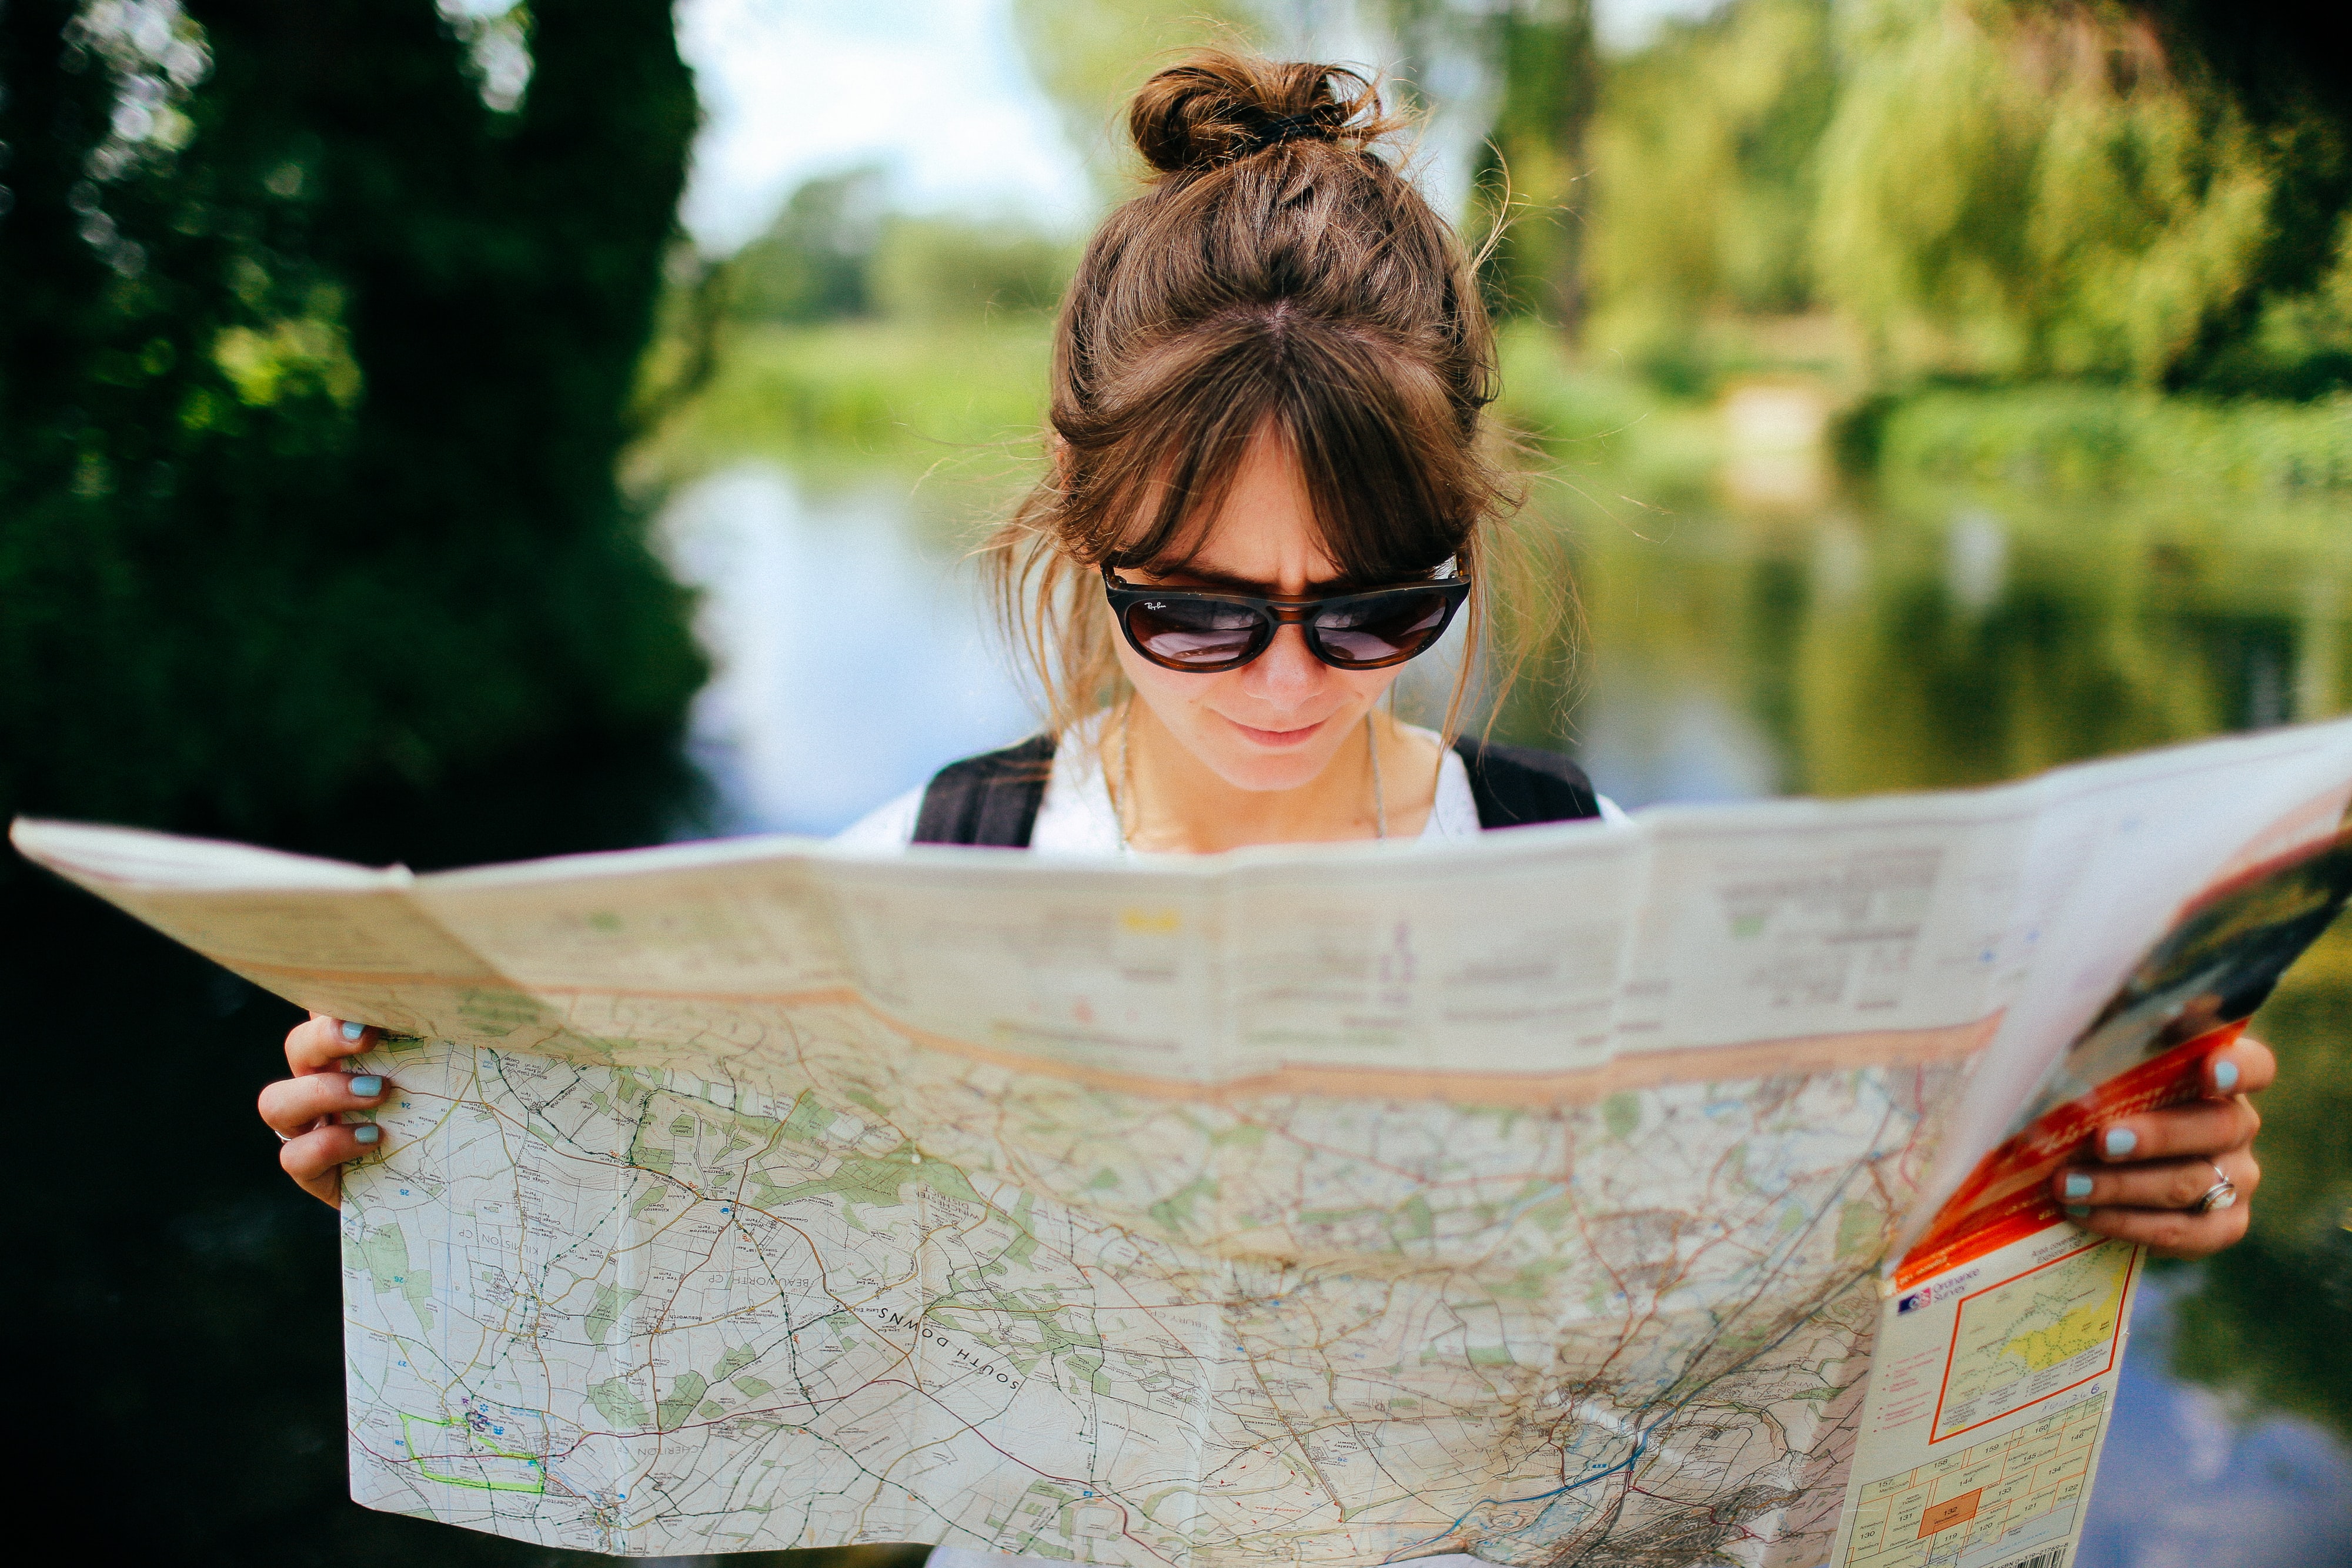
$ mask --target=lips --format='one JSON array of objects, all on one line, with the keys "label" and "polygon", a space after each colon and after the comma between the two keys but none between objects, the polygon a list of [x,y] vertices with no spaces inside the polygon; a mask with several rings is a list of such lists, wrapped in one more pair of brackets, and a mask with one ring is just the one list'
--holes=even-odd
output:
[{"label": "lips", "polygon": [[1323,728],[1328,720],[1320,721],[1297,728],[1279,730],[1255,728],[1227,717],[1226,722],[1253,744],[1271,749],[1286,749],[1304,745]]}]

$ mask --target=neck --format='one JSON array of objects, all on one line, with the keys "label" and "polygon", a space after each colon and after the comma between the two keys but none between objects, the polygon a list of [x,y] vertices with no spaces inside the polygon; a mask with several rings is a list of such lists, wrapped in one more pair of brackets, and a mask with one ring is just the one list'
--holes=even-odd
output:
[{"label": "neck", "polygon": [[[1411,837],[1422,831],[1433,801],[1439,752],[1425,737],[1406,732],[1389,715],[1373,713],[1368,738],[1363,724],[1316,779],[1288,790],[1252,790],[1234,787],[1206,767],[1156,720],[1146,705],[1132,700],[1116,711],[1105,728],[1102,750],[1105,773],[1129,845],[1142,852],[1208,853],[1255,844],[1346,841],[1378,837],[1383,804],[1389,837]],[[1386,800],[1376,800],[1371,745],[1380,745],[1378,771]]]}]

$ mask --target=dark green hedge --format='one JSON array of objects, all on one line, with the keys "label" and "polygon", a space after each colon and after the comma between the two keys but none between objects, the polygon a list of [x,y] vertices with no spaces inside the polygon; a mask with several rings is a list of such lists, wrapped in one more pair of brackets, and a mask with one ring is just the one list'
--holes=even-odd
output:
[{"label": "dark green hedge", "polygon": [[[0,232],[0,812],[64,813],[427,860],[645,836],[675,804],[674,740],[704,667],[688,632],[686,598],[648,552],[613,478],[698,110],[665,0],[541,0],[529,11],[534,70],[519,109],[491,110],[431,0],[189,0],[180,53],[89,31],[65,0],[16,0],[0,11],[0,138],[10,151]],[[125,144],[120,109],[156,91],[182,132]]]}]

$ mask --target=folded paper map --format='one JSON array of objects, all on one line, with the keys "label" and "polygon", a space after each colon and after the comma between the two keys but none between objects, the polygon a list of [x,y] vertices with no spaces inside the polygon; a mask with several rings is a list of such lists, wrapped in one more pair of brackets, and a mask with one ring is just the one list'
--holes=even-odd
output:
[{"label": "folded paper map", "polygon": [[1975,792],[1643,811],[1630,822],[1519,829],[1462,843],[1324,846],[1105,862],[984,850],[861,851],[761,838],[418,876],[102,827],[19,821],[22,852],[294,1003],[388,1030],[384,1154],[348,1175],[342,1209],[352,1492],[362,1503],[558,1547],[665,1555],[905,1540],[1114,1564],[1369,1563],[1463,1552],[1502,1564],[2063,1565],[2113,1398],[2137,1253],[2065,1225],[2044,1189],[2112,1084],[2135,1106],[2194,1093],[2196,1063],[2341,904],[2352,724],[2336,722],[2091,764]]}]

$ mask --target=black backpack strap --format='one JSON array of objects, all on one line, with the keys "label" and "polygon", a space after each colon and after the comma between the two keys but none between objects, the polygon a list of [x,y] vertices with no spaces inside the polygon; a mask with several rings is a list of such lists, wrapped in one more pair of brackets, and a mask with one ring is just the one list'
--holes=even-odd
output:
[{"label": "black backpack strap", "polygon": [[1601,815],[1597,796],[1582,768],[1569,758],[1534,748],[1485,744],[1465,736],[1454,747],[1465,764],[1482,829],[1490,830],[1547,822],[1596,818]]},{"label": "black backpack strap", "polygon": [[1050,776],[1056,743],[1051,735],[1041,735],[1012,747],[951,763],[935,775],[925,789],[911,842],[1028,848]]}]

